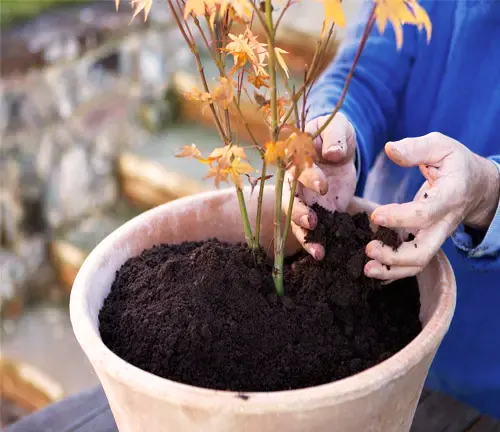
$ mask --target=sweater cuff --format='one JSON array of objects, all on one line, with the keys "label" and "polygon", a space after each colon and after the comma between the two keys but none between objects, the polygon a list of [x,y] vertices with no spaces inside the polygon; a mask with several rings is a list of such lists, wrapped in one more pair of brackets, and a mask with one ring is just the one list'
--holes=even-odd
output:
[{"label": "sweater cuff", "polygon": [[[451,237],[456,247],[467,253],[468,257],[473,258],[479,258],[490,255],[494,255],[500,252],[500,200],[495,215],[488,229],[482,238],[480,234],[477,235],[467,232],[463,224],[459,226],[455,232]],[[495,164],[500,172],[500,163],[495,160],[490,158]],[[477,239],[479,236],[479,242]]]}]

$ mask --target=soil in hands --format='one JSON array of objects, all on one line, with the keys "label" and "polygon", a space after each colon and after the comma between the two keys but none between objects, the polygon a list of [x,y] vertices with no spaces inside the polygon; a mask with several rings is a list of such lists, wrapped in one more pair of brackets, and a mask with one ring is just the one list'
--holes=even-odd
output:
[{"label": "soil in hands", "polygon": [[243,392],[296,389],[328,383],[362,371],[386,359],[407,345],[421,330],[419,315],[420,306],[418,286],[415,278],[401,280],[386,286],[364,276],[363,268],[368,259],[364,252],[365,245],[373,238],[377,238],[396,248],[399,244],[398,237],[390,230],[379,230],[375,235],[371,232],[367,215],[362,212],[352,217],[345,213],[331,213],[316,206],[320,222],[318,228],[309,235],[308,241],[321,242],[326,248],[326,258],[320,262],[303,253],[288,260],[285,270],[286,297],[278,298],[274,292],[270,263],[251,253],[245,245],[228,245],[215,240],[177,245],[161,245],[145,251],[139,256],[129,259],[117,273],[116,279],[99,315],[101,336],[106,346],[123,359],[142,369],[171,380],[202,387]]}]

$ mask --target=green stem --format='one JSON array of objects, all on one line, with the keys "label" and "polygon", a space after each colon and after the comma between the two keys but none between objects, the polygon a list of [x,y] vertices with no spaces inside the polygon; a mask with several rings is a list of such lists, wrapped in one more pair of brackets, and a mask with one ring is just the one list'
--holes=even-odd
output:
[{"label": "green stem", "polygon": [[[278,163],[276,174],[275,198],[274,221],[274,259],[273,278],[277,295],[284,296],[283,272],[284,252],[282,249],[282,228],[281,224],[282,208],[281,210],[284,175],[285,169]],[[272,12],[272,4],[271,0],[265,0],[265,11],[268,41],[270,88],[271,124],[271,135],[273,142],[277,141],[279,132],[278,125],[277,99],[276,64],[274,32]]]},{"label": "green stem", "polygon": [[283,234],[282,245],[282,249],[284,252],[285,248],[285,245],[288,234],[291,224],[291,218],[293,207],[294,200],[297,186],[298,180],[297,178],[294,178],[292,182],[290,193],[290,197],[289,202],[285,225]]},{"label": "green stem", "polygon": [[259,188],[256,219],[255,234],[255,245],[257,249],[260,245],[260,238],[261,220],[262,212],[263,198],[265,182],[265,179],[267,171],[267,164],[264,158],[262,158],[262,162],[261,177]]},{"label": "green stem", "polygon": [[271,125],[271,130],[273,141],[276,141],[278,133],[277,102],[277,91],[276,68],[275,43],[274,38],[274,33],[272,13],[272,5],[271,0],[266,0],[265,4],[266,22],[268,30],[268,44],[270,85]]},{"label": "green stem", "polygon": [[276,174],[274,221],[274,259],[273,278],[276,292],[278,296],[283,296],[284,294],[283,274],[284,254],[281,229],[282,205],[282,198],[284,178],[285,168],[278,166]]},{"label": "green stem", "polygon": [[255,247],[255,242],[252,233],[251,227],[247,210],[244,197],[242,190],[236,187],[238,200],[240,211],[242,217],[242,221],[244,229],[246,241],[249,248],[254,249]]}]

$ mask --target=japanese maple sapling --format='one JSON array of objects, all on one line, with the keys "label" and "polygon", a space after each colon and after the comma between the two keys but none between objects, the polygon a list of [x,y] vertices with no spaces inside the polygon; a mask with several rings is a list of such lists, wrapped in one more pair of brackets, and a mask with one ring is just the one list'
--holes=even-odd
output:
[{"label": "japanese maple sapling", "polygon": [[[322,133],[341,108],[356,66],[374,24],[383,33],[390,22],[395,32],[397,50],[403,45],[403,24],[410,24],[426,30],[428,41],[431,35],[431,23],[425,10],[414,0],[373,0],[373,6],[339,100],[325,123],[312,135],[304,131],[308,108],[307,99],[324,59],[336,25],[345,27],[345,19],[341,0],[323,0],[325,16],[311,64],[305,65],[302,84],[297,88],[290,85],[290,75],[286,60],[289,53],[276,45],[276,36],[283,18],[289,9],[301,0],[264,1],[246,0],[167,0],[172,16],[195,59],[201,81],[201,89],[193,87],[184,97],[200,102],[200,109],[209,109],[221,140],[222,146],[204,157],[195,144],[186,145],[178,151],[177,157],[190,157],[207,166],[207,178],[212,178],[217,188],[222,181],[234,184],[238,200],[246,241],[249,248],[259,249],[264,184],[269,179],[268,168],[275,165],[274,259],[273,278],[277,295],[284,296],[283,273],[285,241],[290,228],[293,200],[300,175],[313,166],[316,156],[313,140]],[[269,129],[269,140],[263,143],[256,140],[242,109],[242,98],[248,99],[258,107]],[[233,114],[239,117],[261,158],[262,164],[258,173],[249,163],[231,120]],[[246,176],[252,188],[258,189],[256,221],[252,231],[243,190],[243,180]],[[201,59],[198,40],[200,40],[219,74],[218,80],[209,86]],[[142,11],[146,21],[154,0],[131,0],[135,18]],[[282,205],[285,185],[289,201],[286,222],[282,224]],[[252,30],[258,24],[266,36],[262,41]],[[286,91],[280,93],[278,85],[281,80]],[[285,171],[290,172],[290,182],[285,181]],[[118,7],[121,0],[115,0]]]}]

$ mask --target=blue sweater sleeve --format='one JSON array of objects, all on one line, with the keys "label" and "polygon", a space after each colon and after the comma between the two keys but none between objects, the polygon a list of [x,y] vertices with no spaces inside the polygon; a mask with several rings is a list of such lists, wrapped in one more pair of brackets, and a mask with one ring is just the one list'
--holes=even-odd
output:
[{"label": "blue sweater sleeve", "polygon": [[[416,54],[419,38],[418,29],[411,25],[403,25],[403,47],[399,51],[396,46],[395,36],[392,26],[388,24],[382,35],[375,24],[356,67],[341,111],[350,121],[355,129],[358,146],[357,163],[359,180],[356,195],[362,195],[367,175],[377,156],[389,138],[398,113],[398,105],[404,92]],[[374,1],[370,1],[363,6],[361,19],[348,29],[346,37],[341,45],[337,56],[321,75],[311,91],[308,101],[309,110],[308,121],[331,113],[340,97],[349,71],[353,62]]]},{"label": "blue sweater sleeve", "polygon": [[[500,270],[500,201],[495,215],[486,233],[472,233],[466,230],[462,224],[452,236],[453,242],[460,252],[460,255],[471,265],[478,270]],[[500,154],[489,158],[496,164],[500,173]]]}]

